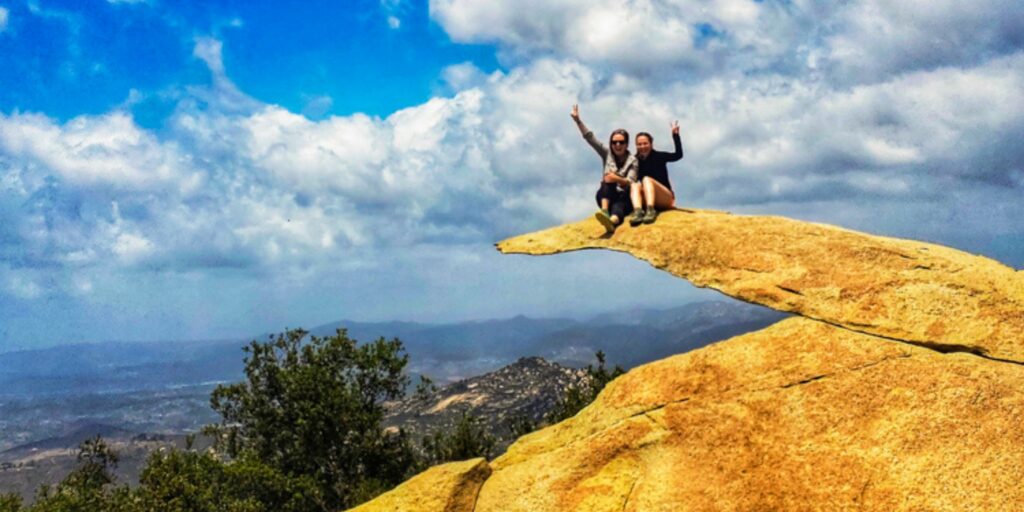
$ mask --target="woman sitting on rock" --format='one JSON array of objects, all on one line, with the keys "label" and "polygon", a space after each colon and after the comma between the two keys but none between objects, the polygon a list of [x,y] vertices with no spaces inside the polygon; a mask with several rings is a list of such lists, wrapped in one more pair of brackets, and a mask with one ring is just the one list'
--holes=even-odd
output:
[{"label": "woman sitting on rock", "polygon": [[631,191],[631,199],[635,209],[634,213],[630,220],[630,224],[634,226],[644,223],[650,224],[654,222],[657,216],[657,210],[674,209],[674,196],[668,176],[667,163],[677,161],[684,157],[680,138],[678,120],[670,124],[674,145],[674,152],[670,153],[653,150],[653,138],[649,133],[641,132],[636,137],[637,158],[639,165],[639,172],[640,182],[633,184]]},{"label": "woman sitting on rock", "polygon": [[603,225],[608,233],[612,233],[616,228],[635,207],[639,207],[638,203],[631,204],[629,189],[637,183],[638,175],[638,160],[628,151],[629,135],[624,129],[617,129],[612,132],[609,141],[610,150],[604,146],[584,124],[580,119],[578,105],[573,105],[571,116],[576,123],[583,137],[600,156],[603,164],[603,175],[596,197],[600,209],[594,216]]}]

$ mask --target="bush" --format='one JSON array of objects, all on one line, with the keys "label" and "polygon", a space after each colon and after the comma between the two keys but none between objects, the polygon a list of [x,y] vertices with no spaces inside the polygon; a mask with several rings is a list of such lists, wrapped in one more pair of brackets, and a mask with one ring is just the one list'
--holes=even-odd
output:
[{"label": "bush", "polygon": [[487,432],[484,424],[476,417],[464,412],[452,431],[448,432],[440,431],[423,439],[423,445],[428,465],[433,465],[451,461],[460,461],[480,457],[491,458],[497,440]]},{"label": "bush", "polygon": [[22,500],[20,496],[14,493],[4,493],[0,495],[0,512],[19,512],[22,508]]},{"label": "bush", "polygon": [[[34,505],[25,510],[33,512],[93,512],[101,510],[111,512],[132,511],[126,507],[130,493],[127,487],[116,487],[113,471],[118,461],[117,454],[98,436],[80,443],[77,457],[78,465],[55,487],[43,486],[38,490]],[[7,510],[16,511],[13,502],[9,502]]]},{"label": "bush", "polygon": [[617,365],[609,372],[605,367],[605,354],[599,350],[595,355],[598,362],[597,369],[590,365],[586,367],[586,376],[579,386],[570,386],[563,397],[545,416],[545,421],[550,424],[554,424],[574,416],[589,404],[593,402],[606,385],[617,377],[625,373],[624,369]]},{"label": "bush", "polygon": [[217,387],[211,396],[211,407],[222,415],[222,423],[207,427],[206,432],[217,436],[219,448],[232,458],[260,462],[285,475],[313,478],[325,503],[333,507],[351,507],[379,492],[398,484],[419,467],[410,442],[403,432],[391,433],[383,431],[384,401],[400,398],[409,382],[404,372],[408,359],[399,340],[380,340],[361,345],[348,337],[345,330],[338,330],[334,336],[306,338],[307,331],[290,330],[264,343],[253,341],[246,349],[245,382]]},{"label": "bush", "polygon": [[295,477],[287,475],[256,461],[242,460],[223,462],[211,453],[175,450],[168,452],[151,454],[140,478],[140,486],[134,493],[133,510],[171,512],[298,512],[329,509],[318,489],[316,481],[309,477]]}]

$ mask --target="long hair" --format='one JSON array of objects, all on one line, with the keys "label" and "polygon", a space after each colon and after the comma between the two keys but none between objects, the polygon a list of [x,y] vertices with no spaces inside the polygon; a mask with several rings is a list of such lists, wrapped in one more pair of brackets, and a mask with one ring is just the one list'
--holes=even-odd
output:
[{"label": "long hair", "polygon": [[[629,133],[624,129],[620,128],[612,131],[611,135],[609,137],[609,152],[613,146],[612,139],[615,135],[620,134],[625,137],[625,150],[624,156],[629,154],[629,146],[630,142]],[[614,152],[611,153],[614,155]],[[615,158],[618,160],[618,157]]]}]

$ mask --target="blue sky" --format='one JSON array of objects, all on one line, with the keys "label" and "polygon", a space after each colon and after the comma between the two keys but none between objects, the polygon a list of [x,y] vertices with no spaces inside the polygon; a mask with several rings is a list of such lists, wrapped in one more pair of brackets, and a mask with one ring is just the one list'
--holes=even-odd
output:
[{"label": "blue sky", "polygon": [[[203,63],[192,56],[196,36],[214,37],[224,43],[223,60],[237,86],[255,99],[319,118],[360,112],[380,116],[423,102],[442,91],[441,70],[449,65],[468,61],[489,72],[498,68],[494,46],[453,44],[442,30],[430,22],[427,5],[398,2],[393,8],[376,0],[300,2],[286,7],[276,2],[160,2],[48,1],[6,3],[8,13],[0,63],[5,71],[0,77],[0,109],[39,112],[64,120],[84,114],[101,114],[124,104],[133,90],[143,99],[130,110],[145,127],[157,128],[175,101],[174,88],[203,82],[208,72]],[[394,29],[388,19],[398,20]]]},{"label": "blue sky", "polygon": [[1024,262],[1021,195],[1024,169],[1024,13],[1015,0],[922,1],[578,0],[497,2],[480,0],[377,0],[303,3],[0,0],[0,350],[80,341],[226,338],[346,319],[442,321],[528,315],[584,314],[633,306],[658,306],[714,297],[622,255],[593,253],[538,259],[498,256],[491,244],[507,236],[581,218],[591,213],[598,165],[567,117],[570,105],[580,103],[585,121],[601,134],[621,125],[666,140],[669,121],[681,120],[686,158],[670,170],[682,204],[744,213],[782,215],[887,235],[929,240],[988,255],[1020,269]]}]

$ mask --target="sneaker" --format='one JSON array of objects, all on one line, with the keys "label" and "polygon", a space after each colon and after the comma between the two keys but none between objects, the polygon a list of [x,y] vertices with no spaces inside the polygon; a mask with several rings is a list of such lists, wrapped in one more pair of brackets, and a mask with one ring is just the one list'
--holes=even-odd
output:
[{"label": "sneaker", "polygon": [[658,215],[657,211],[653,208],[649,208],[643,216],[642,222],[646,224],[650,224],[654,223]]},{"label": "sneaker", "polygon": [[597,221],[603,225],[607,233],[613,233],[617,226],[613,222],[608,214],[607,210],[600,210],[594,214]]},{"label": "sneaker", "polygon": [[631,226],[635,227],[641,224],[644,220],[644,211],[641,209],[636,209],[630,218],[629,222]]}]

